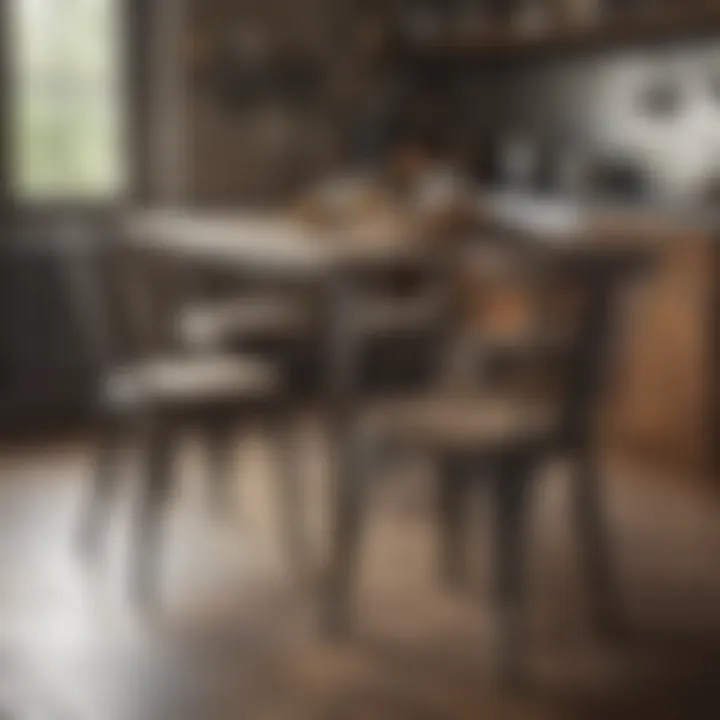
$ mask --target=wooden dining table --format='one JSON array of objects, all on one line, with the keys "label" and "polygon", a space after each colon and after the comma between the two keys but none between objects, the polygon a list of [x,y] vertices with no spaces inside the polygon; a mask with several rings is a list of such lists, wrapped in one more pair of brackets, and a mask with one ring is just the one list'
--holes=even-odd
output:
[{"label": "wooden dining table", "polygon": [[[342,225],[321,226],[277,212],[221,212],[180,210],[150,210],[130,213],[123,222],[123,240],[133,252],[163,263],[176,263],[198,269],[219,270],[238,278],[310,284],[321,288],[325,300],[323,309],[328,371],[326,394],[333,432],[341,434],[352,414],[358,335],[353,329],[364,294],[360,279],[367,271],[383,271],[405,266],[436,268],[451,250],[442,243],[418,241],[422,226],[393,217]],[[491,230],[477,230],[455,259],[457,263],[492,262],[492,246],[512,244],[523,253],[535,253],[544,266],[566,271],[574,266],[593,269],[595,277],[611,281],[638,257],[657,256],[666,244],[660,241],[649,243],[635,215],[613,213],[616,229],[626,226],[628,231],[598,234],[599,220],[610,215],[606,212],[563,212],[505,198],[492,198],[482,206],[494,210]],[[484,243],[490,233],[498,243]]]},{"label": "wooden dining table", "polygon": [[[236,273],[238,277],[259,277],[321,284],[326,294],[326,332],[330,362],[327,383],[327,418],[331,441],[332,495],[339,496],[344,483],[351,482],[350,449],[354,412],[354,385],[357,374],[357,335],[353,330],[353,322],[362,293],[355,279],[360,271],[395,267],[409,264],[431,264],[437,260],[437,246],[413,244],[406,231],[391,224],[348,228],[316,228],[293,219],[255,214],[226,214],[163,212],[134,213],[125,220],[124,236],[130,248],[149,257]],[[592,276],[603,286],[609,287],[639,255],[635,243],[619,243],[611,247],[589,243],[587,233],[533,233],[507,222],[506,231],[512,241],[536,250],[540,248],[544,257],[553,259],[555,267],[571,268],[578,262],[584,269],[593,268]],[[330,544],[336,545],[338,529],[333,526]]]}]

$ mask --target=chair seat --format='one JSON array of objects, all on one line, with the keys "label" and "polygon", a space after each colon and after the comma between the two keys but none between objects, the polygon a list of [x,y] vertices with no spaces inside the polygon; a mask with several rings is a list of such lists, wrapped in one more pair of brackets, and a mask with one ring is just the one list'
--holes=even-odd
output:
[{"label": "chair seat", "polygon": [[568,350],[571,340],[565,333],[531,328],[509,329],[511,330],[492,329],[473,333],[468,342],[482,354],[489,356],[500,356],[539,358],[545,356],[554,357]]},{"label": "chair seat", "polygon": [[[311,330],[313,322],[312,313],[308,307],[294,299],[280,297],[244,298],[218,303],[190,307],[181,314],[179,328],[181,337],[189,346],[202,347],[222,347],[237,341],[259,339],[302,339]],[[357,327],[360,335],[369,338],[420,333],[436,327],[441,315],[441,305],[433,297],[409,298],[366,298],[358,304]]]},{"label": "chair seat", "polygon": [[436,327],[441,320],[443,307],[437,299],[431,296],[405,298],[367,298],[359,303],[357,325],[362,336],[368,337],[397,336],[409,333],[413,334],[425,332]]},{"label": "chair seat", "polygon": [[138,406],[162,406],[193,407],[210,403],[214,405],[230,404],[245,401],[249,402],[273,398],[281,389],[280,375],[270,363],[250,358],[227,358],[183,357],[153,359],[120,369],[112,373],[104,385],[104,399],[113,408],[132,408]]},{"label": "chair seat", "polygon": [[406,400],[387,401],[372,408],[363,419],[366,432],[399,444],[437,452],[452,452],[497,454],[542,448],[554,440],[558,426],[557,405],[545,401],[507,397],[449,394]]},{"label": "chair seat", "polygon": [[180,336],[188,345],[203,347],[220,347],[240,341],[258,339],[291,339],[303,337],[311,327],[312,318],[308,308],[294,299],[279,297],[245,298],[198,305],[186,309],[180,316]]}]

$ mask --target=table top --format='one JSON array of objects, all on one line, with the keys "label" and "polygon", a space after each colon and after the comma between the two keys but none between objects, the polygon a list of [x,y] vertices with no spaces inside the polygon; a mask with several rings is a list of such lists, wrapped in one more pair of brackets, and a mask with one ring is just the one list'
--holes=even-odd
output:
[{"label": "table top", "polygon": [[305,275],[322,274],[346,265],[368,265],[417,260],[422,254],[421,247],[407,238],[407,228],[386,220],[338,229],[319,228],[298,220],[276,214],[244,213],[232,214],[154,211],[132,214],[124,220],[124,234],[131,246],[152,252],[171,253],[181,258],[229,267],[236,265],[248,270],[287,272]]},{"label": "table top", "polygon": [[717,213],[696,207],[665,203],[608,202],[538,195],[525,191],[500,191],[484,188],[477,201],[477,211],[484,217],[489,215],[501,222],[506,222],[529,233],[541,234],[562,239],[592,232],[609,223],[618,227],[624,226],[635,230],[656,232],[665,237],[695,236],[713,234],[717,231],[719,218]]},{"label": "table top", "polygon": [[[418,229],[395,218],[385,218],[334,228],[320,227],[279,213],[243,212],[163,211],[135,212],[124,219],[124,235],[131,246],[146,252],[157,253],[212,266],[266,274],[288,274],[294,277],[318,277],[348,266],[373,268],[399,264],[426,262],[436,256],[430,247],[410,235]],[[553,262],[581,264],[603,271],[654,253],[667,243],[663,241],[648,243],[642,231],[632,227],[612,240],[599,242],[584,225],[574,222],[546,223],[529,227],[526,215],[515,216],[505,208],[501,233],[524,248],[537,249]],[[471,263],[475,249],[462,261]]]}]

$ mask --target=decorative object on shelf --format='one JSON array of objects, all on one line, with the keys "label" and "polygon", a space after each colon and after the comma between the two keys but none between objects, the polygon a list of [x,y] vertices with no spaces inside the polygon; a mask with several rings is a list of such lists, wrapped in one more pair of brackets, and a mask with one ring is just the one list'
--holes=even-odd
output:
[{"label": "decorative object on shelf", "polygon": [[438,37],[446,27],[449,14],[446,3],[441,0],[397,0],[395,7],[395,23],[401,35],[416,41],[425,41]]},{"label": "decorative object on shelf", "polygon": [[490,135],[486,135],[476,143],[476,147],[472,154],[473,156],[471,173],[474,180],[482,186],[487,187],[496,187],[501,186],[504,180],[501,153],[500,142],[498,138]]},{"label": "decorative object on shelf", "polygon": [[561,148],[561,144],[559,138],[551,136],[543,139],[538,145],[537,156],[533,176],[533,184],[532,189],[539,194],[555,193],[559,188],[559,163]]},{"label": "decorative object on shelf", "polygon": [[522,0],[521,2],[517,2],[512,24],[520,31],[531,35],[544,32],[550,27],[552,18],[551,7],[545,0]]},{"label": "decorative object on shelf", "polygon": [[589,162],[589,189],[595,197],[614,201],[633,202],[641,202],[647,200],[651,190],[651,186],[647,172],[638,160],[625,154],[615,153],[611,154],[601,154]]},{"label": "decorative object on shelf", "polygon": [[564,23],[573,26],[586,26],[598,21],[601,16],[602,4],[602,0],[557,0],[557,6],[558,14]]},{"label": "decorative object on shelf", "polygon": [[639,96],[640,107],[644,116],[657,120],[664,120],[673,119],[681,113],[684,98],[683,81],[670,71],[661,69],[652,75],[645,88],[641,89]]},{"label": "decorative object on shelf", "polygon": [[[522,55],[540,51],[545,55],[565,56],[571,54],[593,53],[600,49],[629,47],[695,39],[717,34],[720,21],[720,0],[585,0],[449,0],[444,0],[445,13],[436,11],[424,34],[398,33],[412,50],[450,57],[454,53],[477,57],[514,60]],[[451,40],[459,38],[465,41],[454,45]],[[409,0],[403,2],[410,8],[416,5]],[[436,44],[438,39],[451,41]]]},{"label": "decorative object on shelf", "polygon": [[588,172],[587,143],[575,129],[559,127],[544,135],[538,146],[538,158],[536,163],[534,189],[540,193],[553,193],[565,196],[576,197],[582,195],[587,188]]},{"label": "decorative object on shelf", "polygon": [[509,26],[516,17],[516,13],[520,5],[520,0],[488,0],[488,5],[495,24]]},{"label": "decorative object on shelf", "polygon": [[267,65],[270,54],[269,39],[257,27],[254,32],[249,28],[242,28],[236,32],[221,31],[207,31],[196,41],[196,45],[202,48],[202,55],[196,68],[201,86],[208,92],[227,110],[232,111],[250,102],[262,93],[267,82]]},{"label": "decorative object on shelf", "polygon": [[515,133],[506,137],[502,144],[501,157],[503,179],[508,186],[515,189],[527,189],[533,184],[537,166],[537,149],[531,137],[520,133]]},{"label": "decorative object on shelf", "polygon": [[380,56],[387,45],[388,35],[388,24],[383,14],[373,11],[370,11],[358,18],[352,37],[351,46],[354,53],[363,58],[371,59]]},{"label": "decorative object on shelf", "polygon": [[320,87],[321,70],[313,57],[297,48],[279,47],[272,36],[262,28],[245,24],[240,28],[206,37],[194,44],[203,51],[194,53],[194,58],[198,64],[197,73],[201,85],[229,112],[239,111],[251,105],[261,103],[270,98],[275,98],[294,106],[306,104],[312,100]]},{"label": "decorative object on shelf", "polygon": [[557,161],[557,187],[560,194],[572,197],[584,196],[588,189],[589,176],[588,153],[586,149],[578,145],[566,145],[560,152]]},{"label": "decorative object on shelf", "polygon": [[672,5],[681,6],[692,5],[692,2],[669,3],[658,0],[602,0],[602,10],[609,16],[620,16],[633,13],[644,12],[661,11],[664,9],[672,9]]},{"label": "decorative object on shelf", "polygon": [[453,24],[454,34],[461,37],[474,37],[487,30],[492,26],[492,16],[490,3],[486,0],[458,0],[455,5],[453,16]]}]

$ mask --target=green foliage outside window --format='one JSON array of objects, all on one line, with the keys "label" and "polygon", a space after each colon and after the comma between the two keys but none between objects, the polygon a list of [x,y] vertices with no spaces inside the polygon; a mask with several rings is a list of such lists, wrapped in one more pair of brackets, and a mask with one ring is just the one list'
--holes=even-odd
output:
[{"label": "green foliage outside window", "polygon": [[126,173],[124,145],[123,79],[121,57],[122,36],[121,31],[120,0],[11,0],[14,4],[11,16],[11,36],[13,164],[12,185],[18,198],[34,201],[81,200],[104,200],[116,197],[123,192]]}]

